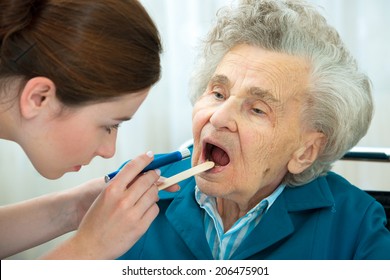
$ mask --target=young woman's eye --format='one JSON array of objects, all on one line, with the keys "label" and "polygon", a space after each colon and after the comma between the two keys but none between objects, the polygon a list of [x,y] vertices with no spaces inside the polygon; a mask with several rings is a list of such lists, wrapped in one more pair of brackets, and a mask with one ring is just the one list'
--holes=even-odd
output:
[{"label": "young woman's eye", "polygon": [[120,126],[120,124],[116,124],[114,125],[105,127],[106,130],[108,134],[111,134],[113,130],[117,130]]}]

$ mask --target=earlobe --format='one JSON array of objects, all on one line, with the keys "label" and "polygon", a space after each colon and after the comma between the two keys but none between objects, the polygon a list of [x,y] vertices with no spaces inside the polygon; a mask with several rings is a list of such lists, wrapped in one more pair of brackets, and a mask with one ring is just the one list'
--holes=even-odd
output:
[{"label": "earlobe", "polygon": [[296,151],[293,155],[287,166],[289,172],[293,174],[298,174],[302,172],[310,166],[318,157],[324,147],[326,142],[326,138],[324,134],[319,132],[314,132],[309,134],[309,140],[306,141],[303,146]]},{"label": "earlobe", "polygon": [[20,98],[20,110],[21,114],[25,119],[29,119],[33,118],[48,107],[49,103],[54,100],[55,94],[56,89],[54,83],[50,79],[43,77],[36,77],[28,80],[21,93]]}]

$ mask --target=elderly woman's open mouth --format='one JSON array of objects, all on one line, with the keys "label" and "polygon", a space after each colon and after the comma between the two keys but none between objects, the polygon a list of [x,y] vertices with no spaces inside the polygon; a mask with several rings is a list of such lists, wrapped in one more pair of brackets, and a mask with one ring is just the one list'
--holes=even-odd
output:
[{"label": "elderly woman's open mouth", "polygon": [[230,158],[228,154],[222,147],[209,143],[205,143],[204,148],[204,150],[205,160],[212,161],[216,164],[214,168],[223,167],[229,164],[230,162]]}]

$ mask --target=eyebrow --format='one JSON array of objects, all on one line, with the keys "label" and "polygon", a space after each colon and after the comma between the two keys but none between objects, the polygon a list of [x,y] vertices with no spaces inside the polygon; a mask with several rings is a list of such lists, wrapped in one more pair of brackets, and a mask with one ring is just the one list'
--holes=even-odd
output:
[{"label": "eyebrow", "polygon": [[227,76],[223,75],[216,75],[211,78],[210,83],[215,84],[221,84],[229,86],[230,84],[230,82]]},{"label": "eyebrow", "polygon": [[[272,91],[263,88],[257,87],[251,87],[248,91],[249,95],[253,97],[255,97],[270,103],[275,104],[275,105],[280,104],[280,100],[277,99],[271,92]],[[216,75],[211,78],[210,83],[213,84],[221,84],[225,85],[229,87],[231,83],[228,77],[224,75]]]},{"label": "eyebrow", "polygon": [[280,100],[279,100],[268,90],[258,87],[251,87],[249,90],[249,95],[260,99],[272,104],[276,105],[280,104]]}]

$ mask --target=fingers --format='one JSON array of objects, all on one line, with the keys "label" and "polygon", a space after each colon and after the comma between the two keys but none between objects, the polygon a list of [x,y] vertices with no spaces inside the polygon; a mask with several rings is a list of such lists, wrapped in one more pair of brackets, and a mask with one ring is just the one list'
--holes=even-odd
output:
[{"label": "fingers", "polygon": [[[118,200],[120,200],[123,207],[134,208],[136,217],[140,218],[143,216],[156,218],[152,215],[158,213],[155,208],[158,210],[156,203],[159,199],[157,185],[165,178],[160,177],[160,170],[153,170],[139,174],[153,159],[153,153],[149,152],[135,158],[126,164],[115,177],[111,180],[109,185],[106,190],[108,192],[112,194],[108,196],[116,196]],[[176,191],[181,188],[176,184],[167,189],[170,191]]]},{"label": "fingers", "polygon": [[159,170],[155,171],[156,170],[151,170],[138,177],[131,184],[128,188],[125,194],[126,198],[130,204],[137,205],[135,204],[141,203],[140,200],[146,205],[150,205],[150,203],[154,203],[158,201],[158,191],[156,183],[158,179],[160,174]]},{"label": "fingers", "polygon": [[146,231],[157,216],[159,212],[159,207],[156,205],[158,204],[154,204],[146,210],[141,219],[141,223],[139,224],[141,233],[140,236],[144,233],[146,232]]},{"label": "fingers", "polygon": [[163,190],[165,191],[172,192],[176,192],[180,190],[180,186],[177,184],[175,184]]},{"label": "fingers", "polygon": [[151,223],[157,215],[159,211],[159,209],[156,203],[159,199],[158,195],[158,191],[157,187],[154,185],[148,189],[136,202],[134,206],[135,214],[139,219],[144,220],[145,223]]},{"label": "fingers", "polygon": [[158,192],[156,183],[160,176],[160,170],[153,170],[139,174],[153,159],[153,152],[149,152],[135,158],[126,164],[120,171],[111,181],[106,191],[111,194],[110,197],[117,197],[124,208],[130,208],[134,207],[135,215],[139,218],[154,204],[158,201]]},{"label": "fingers", "polygon": [[[171,186],[164,189],[164,191],[172,192],[176,192],[180,190],[180,186],[177,184],[175,184]],[[163,184],[166,178],[161,176],[156,183],[158,187]]]},{"label": "fingers", "polygon": [[127,188],[127,185],[135,179],[137,175],[139,175],[142,171],[148,164],[152,162],[154,156],[152,152],[148,152],[145,154],[143,154],[128,162],[120,171],[111,181],[111,184],[113,184],[123,188],[123,189]]}]

